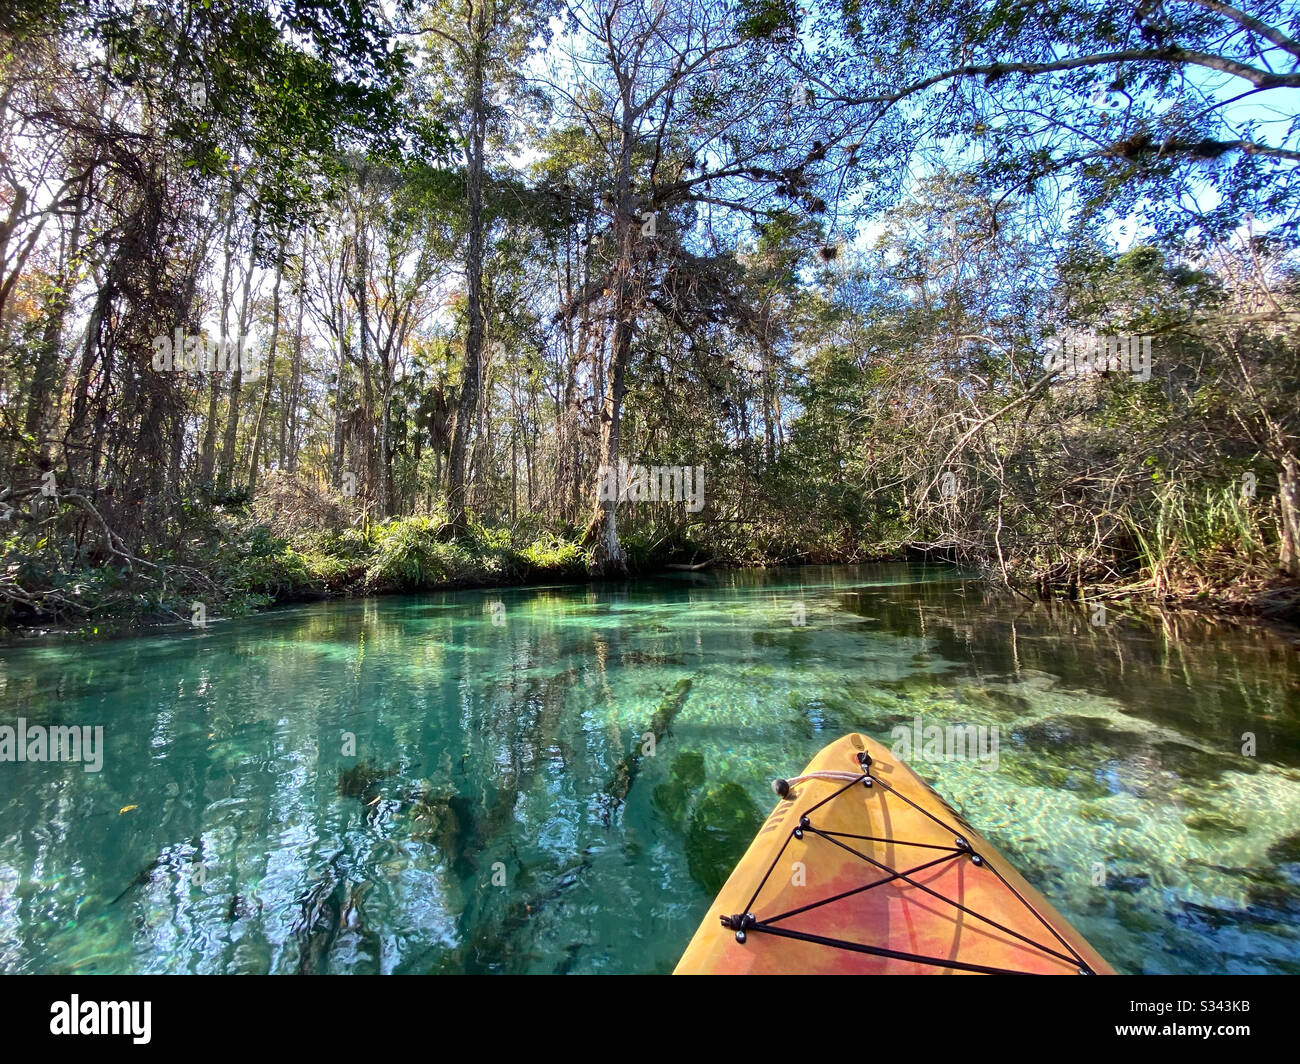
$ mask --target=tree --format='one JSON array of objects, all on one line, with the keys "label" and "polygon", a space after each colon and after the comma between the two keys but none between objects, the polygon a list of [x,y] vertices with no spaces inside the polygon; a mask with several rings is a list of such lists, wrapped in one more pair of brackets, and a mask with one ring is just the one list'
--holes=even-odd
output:
[{"label": "tree", "polygon": [[[731,10],[692,0],[664,3],[653,0],[594,0],[571,10],[575,32],[588,44],[574,51],[573,91],[557,85],[575,119],[598,144],[607,168],[601,200],[606,222],[593,236],[603,266],[560,312],[569,317],[599,305],[609,325],[608,354],[601,370],[597,496],[603,470],[617,468],[621,454],[621,425],[635,338],[647,313],[664,315],[686,331],[699,330],[719,315],[742,313],[729,283],[730,265],[718,254],[719,232],[762,221],[794,204],[814,215],[825,209],[809,174],[817,155],[800,149],[791,133],[801,118],[789,109],[789,85],[769,58],[750,49],[738,34]],[[618,537],[617,500],[594,500],[594,514],[588,526],[598,572],[620,572],[628,563]]]},{"label": "tree", "polygon": [[437,104],[451,112],[460,134],[465,160],[465,201],[467,221],[467,243],[465,256],[466,324],[465,353],[448,465],[448,493],[453,527],[464,527],[471,436],[480,405],[485,327],[483,304],[486,229],[484,208],[485,180],[493,133],[500,143],[519,122],[516,108],[497,106],[497,98],[526,99],[522,66],[536,37],[544,32],[556,5],[515,0],[449,0],[429,7],[419,25],[442,49],[431,54]]},{"label": "tree", "polygon": [[1163,238],[1174,240],[1193,228],[1209,240],[1222,239],[1250,212],[1295,236],[1300,195],[1295,166],[1300,160],[1300,132],[1293,123],[1267,121],[1268,113],[1289,114],[1286,97],[1300,86],[1300,15],[1282,0],[1251,3],[1248,11],[1220,0],[1083,0],[1048,0],[1031,4],[1008,0],[975,6],[963,0],[888,0],[867,5],[850,0],[816,5],[806,19],[778,0],[751,0],[754,33],[767,39],[798,33],[807,44],[791,48],[791,63],[812,86],[817,107],[837,116],[831,159],[842,167],[899,167],[917,155],[954,164],[959,153],[981,177],[991,195],[1037,195],[1048,212],[1060,197],[1082,212],[1137,213]]}]

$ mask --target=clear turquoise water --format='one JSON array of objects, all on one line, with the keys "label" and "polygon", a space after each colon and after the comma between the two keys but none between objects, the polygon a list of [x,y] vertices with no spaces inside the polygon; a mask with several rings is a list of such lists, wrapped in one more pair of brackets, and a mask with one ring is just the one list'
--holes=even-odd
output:
[{"label": "clear turquoise water", "polygon": [[[1112,615],[1106,629],[1092,628],[1084,611],[992,599],[951,573],[901,566],[695,574],[609,586],[474,592],[321,604],[110,642],[48,641],[0,649],[0,723],[103,725],[107,756],[99,774],[74,764],[0,763],[0,970],[7,972],[668,972],[771,801],[770,778],[794,773],[825,743],[856,728],[892,744],[892,727],[913,722],[998,725],[1001,741],[996,772],[966,760],[922,765],[920,771],[1042,890],[1116,966],[1129,972],[1300,971],[1300,666],[1294,641],[1265,629],[1223,629],[1187,620],[1150,626]],[[1241,756],[1242,733],[1255,733],[1257,756]],[[642,736],[658,727],[664,734],[644,757]],[[807,626],[791,625],[793,604],[804,603]]]}]

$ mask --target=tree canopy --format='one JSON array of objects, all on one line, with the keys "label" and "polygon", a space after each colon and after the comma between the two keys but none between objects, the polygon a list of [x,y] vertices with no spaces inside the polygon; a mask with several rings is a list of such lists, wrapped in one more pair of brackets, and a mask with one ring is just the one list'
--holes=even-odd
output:
[{"label": "tree canopy", "polygon": [[665,565],[856,560],[917,552],[975,567],[1015,590],[1219,598],[1293,610],[1300,571],[1296,251],[1300,11],[1276,0],[1234,6],[1217,0],[571,0],[406,0],[396,5],[284,0],[42,0],[0,12],[0,612],[14,620],[86,618],[117,610],[185,616],[191,598],[235,608],[296,595],[634,571]]}]

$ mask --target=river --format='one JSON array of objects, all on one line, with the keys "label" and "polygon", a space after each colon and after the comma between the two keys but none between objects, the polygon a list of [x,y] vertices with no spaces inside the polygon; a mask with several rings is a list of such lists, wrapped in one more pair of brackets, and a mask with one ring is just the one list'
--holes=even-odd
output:
[{"label": "river", "polygon": [[1295,638],[1262,627],[1214,625],[1187,616],[1140,623],[1112,609],[1098,626],[1087,609],[991,596],[960,573],[901,565],[690,573],[618,584],[477,591],[321,603],[106,641],[47,639],[0,648],[0,725],[102,727],[101,762],[0,761],[0,972],[81,972],[669,972],[772,802],[771,779],[798,772],[816,750],[848,730],[860,730],[891,745],[918,726],[975,725],[998,739],[994,758],[917,761],[916,768],[1122,972],[1300,972],[1300,665]]}]

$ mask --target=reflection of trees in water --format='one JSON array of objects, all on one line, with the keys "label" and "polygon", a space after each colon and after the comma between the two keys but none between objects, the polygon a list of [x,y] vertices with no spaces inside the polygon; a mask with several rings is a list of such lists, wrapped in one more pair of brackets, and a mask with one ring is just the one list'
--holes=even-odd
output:
[{"label": "reflection of trees in water", "polygon": [[[1007,680],[1038,672],[1058,677],[1060,685],[1115,699],[1129,713],[1240,754],[1243,732],[1256,734],[1261,758],[1300,767],[1300,664],[1292,644],[1282,635],[1262,625],[1234,625],[1193,614],[1157,614],[1147,618],[1124,615],[1112,607],[1105,627],[1091,625],[1087,606],[1053,602],[1029,603],[984,592],[972,583],[958,586],[934,584],[899,589],[866,587],[838,592],[834,598],[843,611],[872,619],[872,629],[900,636],[925,638],[935,656],[967,665],[978,678]],[[922,673],[913,681],[920,687],[933,687],[936,678]]]}]

